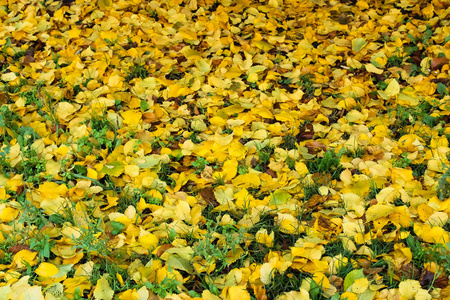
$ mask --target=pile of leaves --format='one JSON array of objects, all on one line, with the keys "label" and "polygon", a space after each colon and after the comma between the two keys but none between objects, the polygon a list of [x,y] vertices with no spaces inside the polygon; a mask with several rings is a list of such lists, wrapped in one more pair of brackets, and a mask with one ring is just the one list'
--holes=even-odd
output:
[{"label": "pile of leaves", "polygon": [[158,1],[124,0],[72,1],[0,0],[0,299],[230,299],[434,299],[450,297],[448,278],[450,271],[450,124],[450,0],[417,1],[231,0],[162,0]]}]

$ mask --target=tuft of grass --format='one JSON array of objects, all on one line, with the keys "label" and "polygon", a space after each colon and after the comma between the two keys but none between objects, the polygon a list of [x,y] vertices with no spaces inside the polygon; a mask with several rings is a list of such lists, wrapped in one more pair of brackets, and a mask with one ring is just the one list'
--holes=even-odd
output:
[{"label": "tuft of grass", "polygon": [[311,274],[292,269],[288,269],[287,271],[282,274],[275,270],[272,279],[271,283],[264,286],[266,290],[267,299],[275,299],[284,293],[294,290],[298,290],[302,283],[304,279],[311,278]]},{"label": "tuft of grass", "polygon": [[360,146],[359,146],[355,149],[349,149],[351,148],[345,149],[345,153],[344,151],[343,154],[353,158],[362,158],[362,157],[365,153],[365,148]]},{"label": "tuft of grass", "polygon": [[307,99],[312,98],[314,95],[315,90],[314,83],[311,78],[312,78],[312,75],[308,75],[310,74],[306,75],[302,75],[299,77],[299,81],[297,83],[302,90],[305,94],[304,97]]},{"label": "tuft of grass", "polygon": [[161,167],[158,173],[158,175],[159,179],[167,183],[169,186],[174,187],[176,184],[175,180],[171,177],[169,176],[176,170],[172,167],[171,167],[169,163],[163,163],[165,164],[161,164]]},{"label": "tuft of grass", "polygon": [[192,162],[191,165],[192,166],[196,169],[194,172],[194,174],[200,174],[206,166],[210,164],[205,158],[201,157],[197,157],[196,161]]},{"label": "tuft of grass", "polygon": [[341,153],[336,153],[331,150],[327,150],[323,155],[323,157],[317,157],[312,160],[308,161],[306,165],[308,169],[311,174],[317,173],[322,174],[328,173],[331,175],[331,179],[339,179],[340,174],[342,171],[342,167],[340,164]]},{"label": "tuft of grass", "polygon": [[145,65],[146,64],[141,63],[137,63],[139,64],[134,65],[129,68],[127,76],[125,78],[126,81],[128,82],[135,78],[139,78],[144,79],[150,75],[148,74],[150,74]]},{"label": "tuft of grass", "polygon": [[279,147],[284,149],[287,150],[297,149],[296,141],[296,137],[293,133],[289,133],[284,136],[283,137],[283,141],[279,146]]},{"label": "tuft of grass", "polygon": [[254,169],[261,172],[265,172],[267,170],[267,166],[270,161],[271,156],[274,152],[275,147],[271,145],[267,145],[261,148],[257,146],[257,153],[259,158],[259,162]]},{"label": "tuft of grass", "polygon": [[117,210],[122,213],[131,205],[132,206],[136,206],[142,197],[145,201],[147,203],[158,205],[162,205],[162,199],[152,197],[148,195],[142,190],[136,189],[137,190],[128,189],[124,189],[119,196]]}]

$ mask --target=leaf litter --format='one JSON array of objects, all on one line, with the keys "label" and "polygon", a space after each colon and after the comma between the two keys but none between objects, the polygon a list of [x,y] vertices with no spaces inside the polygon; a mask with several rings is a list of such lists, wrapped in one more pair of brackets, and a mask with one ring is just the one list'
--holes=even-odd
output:
[{"label": "leaf litter", "polygon": [[387,2],[345,1],[212,1],[208,0],[172,1],[5,1],[0,1],[0,67],[0,141],[0,294],[2,299],[159,299],[445,299],[449,296],[450,130],[449,124],[450,46],[449,2],[444,0]]}]

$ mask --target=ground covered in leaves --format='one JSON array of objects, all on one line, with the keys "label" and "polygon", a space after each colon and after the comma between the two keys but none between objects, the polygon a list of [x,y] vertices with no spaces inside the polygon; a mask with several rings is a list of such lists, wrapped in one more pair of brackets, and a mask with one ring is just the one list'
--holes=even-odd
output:
[{"label": "ground covered in leaves", "polygon": [[450,71],[450,0],[359,1],[287,0],[252,1],[238,0],[143,1],[139,0],[57,1],[0,0],[0,171],[0,299],[230,299],[429,299],[448,298],[450,210]]}]

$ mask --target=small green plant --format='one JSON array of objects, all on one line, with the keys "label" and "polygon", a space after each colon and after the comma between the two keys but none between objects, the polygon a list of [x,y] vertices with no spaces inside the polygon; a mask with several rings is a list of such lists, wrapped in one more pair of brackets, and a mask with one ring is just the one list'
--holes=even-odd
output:
[{"label": "small green plant", "polygon": [[122,213],[127,209],[130,205],[136,207],[137,204],[140,200],[142,198],[144,199],[146,203],[158,205],[162,205],[162,200],[158,198],[155,198],[151,196],[146,194],[143,190],[137,189],[134,190],[126,188],[119,195],[117,210]]},{"label": "small green plant", "polygon": [[401,67],[403,63],[403,60],[401,56],[399,55],[391,55],[387,60],[386,66],[389,67]]},{"label": "small green plant", "polygon": [[51,238],[47,235],[41,235],[43,234],[40,235],[30,239],[30,249],[38,252],[39,257],[41,261],[45,261],[43,260],[46,259],[50,258],[50,253],[51,255],[50,249],[54,246],[56,242],[50,239]]},{"label": "small green plant", "polygon": [[271,155],[275,152],[274,151],[275,147],[269,144],[261,148],[257,146],[257,152],[259,159],[259,163],[256,165],[255,170],[259,171],[264,172],[267,170],[267,166],[270,160]]},{"label": "small green plant", "polygon": [[[107,119],[100,116],[93,116],[90,120],[86,121],[90,124],[91,131],[89,136],[85,136],[79,139],[77,143],[82,155],[94,154],[96,153],[94,150],[108,149],[108,152],[112,152],[114,148],[121,144],[121,139],[117,139],[117,134],[113,126]],[[111,130],[113,134],[112,134],[111,138],[108,134]]]},{"label": "small green plant", "polygon": [[302,90],[305,94],[306,99],[312,98],[314,95],[315,90],[314,83],[311,78],[312,78],[312,76],[308,74],[309,75],[302,75],[299,77],[299,81],[297,83]]},{"label": "small green plant", "polygon": [[[227,256],[229,251],[235,252],[237,248],[244,240],[244,229],[239,229],[232,225],[220,225],[216,222],[209,220],[206,224],[206,234],[193,246],[194,256],[199,256],[205,259],[208,264],[215,262],[216,266],[214,272],[220,274],[220,272],[228,266],[228,260]],[[225,239],[216,241],[217,233],[221,234]]]},{"label": "small green plant", "polygon": [[311,278],[311,275],[307,273],[291,269],[289,269],[282,274],[275,270],[272,275],[272,280],[269,284],[264,286],[266,290],[267,298],[270,299],[277,299],[277,296],[282,295],[283,293],[298,289],[302,284],[303,280],[307,278]]},{"label": "small green plant", "polygon": [[279,146],[279,147],[284,149],[287,150],[297,149],[296,140],[297,142],[296,137],[293,133],[289,133],[284,136],[283,137],[283,141]]},{"label": "small green plant", "polygon": [[27,187],[20,195],[16,195],[17,201],[21,206],[22,213],[19,218],[19,222],[23,224],[36,226],[38,229],[42,229],[46,225],[48,224],[47,214],[40,208],[36,207],[33,202],[28,199],[26,195],[28,191]]},{"label": "small green plant", "polygon": [[[148,289],[152,290],[155,294],[164,299],[168,294],[179,293],[181,293],[180,292],[177,287],[181,283],[176,280],[175,277],[169,278],[170,277],[165,277],[160,283],[154,284],[156,283],[147,282],[144,284]],[[171,269],[169,266],[169,271],[170,273]]]},{"label": "small green plant", "polygon": [[450,197],[450,166],[447,166],[446,168],[446,172],[442,175],[438,182],[437,192],[440,199],[443,200]]},{"label": "small green plant", "polygon": [[233,133],[234,132],[232,128],[227,128],[222,131],[223,134],[227,134],[228,135]]},{"label": "small green plant", "polygon": [[331,150],[329,150],[324,153],[322,158],[318,157],[314,159],[307,162],[307,167],[310,173],[314,174],[315,173],[323,174],[324,173],[331,173],[331,179],[338,179],[342,170],[342,166],[340,164],[341,153],[336,153]]},{"label": "small green plant", "polygon": [[0,127],[4,128],[4,129],[8,128],[10,130],[5,132],[5,134],[0,135],[0,142],[5,143],[8,145],[11,140],[16,137],[15,134],[11,135],[11,131],[12,132],[17,134],[19,127],[18,121],[19,122],[21,118],[20,118],[19,114],[14,111],[11,111],[7,105],[2,105],[0,109]]},{"label": "small green plant", "polygon": [[351,149],[349,148],[344,150],[343,154],[353,158],[362,158],[365,152],[365,148],[360,146],[356,147],[358,148]]},{"label": "small green plant", "polygon": [[41,109],[45,106],[42,102],[42,101],[38,95],[44,83],[45,82],[38,82],[36,86],[34,86],[31,90],[20,93],[19,96],[25,99],[25,105],[36,105],[37,109]]},{"label": "small green plant", "polygon": [[162,163],[159,171],[158,174],[159,179],[165,182],[170,186],[173,187],[176,185],[176,181],[171,177],[170,176],[175,170],[171,167],[169,163],[164,163],[163,165]]},{"label": "small green plant", "polygon": [[112,229],[111,233],[115,235],[121,234],[124,228],[125,228],[125,224],[124,224],[120,222],[112,221],[111,223]]},{"label": "small green plant", "polygon": [[189,137],[188,139],[189,139],[195,144],[199,144],[203,141],[199,136],[200,132],[196,131],[193,131]]},{"label": "small green plant", "polygon": [[424,175],[426,170],[427,170],[427,164],[421,163],[423,164],[410,164],[409,166],[412,170],[413,171],[413,175],[415,178],[419,178],[423,176]]},{"label": "small green plant", "polygon": [[314,182],[313,184],[309,183],[302,183],[304,195],[304,201],[305,201],[309,200],[312,196],[319,193],[319,192],[318,188],[322,185],[319,183]]},{"label": "small green plant", "polygon": [[210,164],[205,158],[201,157],[197,157],[197,160],[191,163],[191,164],[196,170],[195,169],[194,174],[200,174],[206,166]]},{"label": "small green plant", "polygon": [[248,173],[249,171],[249,167],[245,164],[243,163],[238,165],[237,170],[238,174],[243,175]]},{"label": "small green plant", "polygon": [[376,85],[379,91],[380,90],[385,90],[387,88],[388,84],[384,81],[380,81],[376,83]]},{"label": "small green plant", "polygon": [[370,189],[368,195],[366,197],[367,200],[375,199],[377,195],[381,190],[381,188],[378,188],[376,184],[373,180],[371,180],[370,185]]},{"label": "small green plant", "polygon": [[407,153],[402,153],[392,164],[393,167],[401,168],[405,168],[409,166],[412,161],[413,160],[411,160],[407,158]]}]

